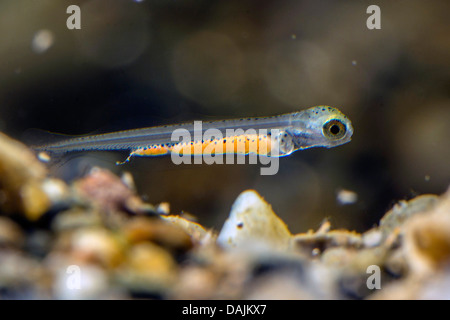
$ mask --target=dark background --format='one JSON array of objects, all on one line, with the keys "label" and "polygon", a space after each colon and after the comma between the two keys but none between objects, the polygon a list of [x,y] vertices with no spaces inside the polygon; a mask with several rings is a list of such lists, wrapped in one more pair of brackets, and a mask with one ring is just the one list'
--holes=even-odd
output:
[{"label": "dark background", "polygon": [[[271,205],[294,233],[317,227],[325,217],[329,217],[334,227],[362,231],[376,224],[381,216],[397,201],[425,193],[443,193],[450,183],[450,23],[448,17],[450,1],[292,1],[200,0],[158,1],[104,0],[76,1],[46,0],[1,0],[0,5],[0,130],[22,141],[31,127],[73,135],[127,129],[193,120],[272,115],[298,110],[316,105],[336,106],[351,119],[355,130],[352,143],[332,149],[312,149],[298,152],[280,160],[280,172],[274,176],[260,176],[260,165],[174,165],[169,157],[139,158],[124,166],[115,166],[115,161],[124,159],[127,154],[106,152],[70,157],[52,169],[67,180],[83,173],[94,163],[119,173],[126,170],[133,174],[139,193],[150,203],[169,202],[173,213],[190,212],[205,226],[220,228],[237,196],[246,189],[256,189]],[[66,7],[72,4],[81,6],[81,30],[68,30]],[[381,7],[381,30],[368,30],[366,9],[371,3]],[[336,192],[342,188],[357,192],[358,202],[343,207],[336,200]]]}]

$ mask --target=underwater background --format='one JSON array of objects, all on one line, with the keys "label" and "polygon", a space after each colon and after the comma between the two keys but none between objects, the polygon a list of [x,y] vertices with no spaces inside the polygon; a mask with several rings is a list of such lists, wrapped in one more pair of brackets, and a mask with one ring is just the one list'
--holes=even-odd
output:
[{"label": "underwater background", "polygon": [[[91,166],[98,165],[118,173],[128,171],[132,174],[139,194],[150,203],[170,202],[171,213],[189,212],[207,227],[220,228],[237,196],[245,189],[254,189],[268,202],[294,233],[317,228],[325,218],[329,218],[334,228],[344,228],[361,232],[373,226],[398,201],[426,193],[442,194],[450,183],[450,29],[448,1],[298,1],[208,1],[204,0],[154,1],[109,0],[67,1],[1,0],[0,5],[0,131],[24,142],[31,128],[73,135],[114,131],[195,120],[207,120],[272,115],[291,112],[317,105],[330,105],[338,108],[351,119],[355,130],[351,143],[335,148],[303,150],[281,159],[279,173],[273,176],[260,176],[260,165],[174,165],[169,157],[135,158],[126,165],[116,166],[115,162],[126,158],[127,154],[113,152],[83,153],[71,156],[51,169],[57,175],[69,181],[86,173]],[[81,11],[81,30],[69,30],[66,26],[68,4],[80,5]],[[381,29],[369,30],[365,24],[370,15],[365,11],[371,3],[381,7]],[[357,193],[357,201],[343,206],[336,198],[341,189]]]}]

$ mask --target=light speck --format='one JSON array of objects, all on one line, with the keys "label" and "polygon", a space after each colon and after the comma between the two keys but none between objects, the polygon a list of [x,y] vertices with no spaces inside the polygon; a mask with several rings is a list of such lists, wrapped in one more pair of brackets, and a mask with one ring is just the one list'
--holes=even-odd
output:
[{"label": "light speck", "polygon": [[357,61],[355,60],[354,60],[351,62],[353,66],[356,66],[357,65]]},{"label": "light speck", "polygon": [[296,38],[296,34],[292,34],[291,37],[294,41]]},{"label": "light speck", "polygon": [[351,190],[341,189],[337,191],[337,195],[336,199],[339,204],[343,205],[352,204],[356,202],[358,198],[357,194]]},{"label": "light speck", "polygon": [[164,215],[166,215],[170,214],[170,204],[167,202],[163,202],[159,204],[156,209],[157,213]]},{"label": "light speck", "polygon": [[35,53],[40,54],[44,53],[45,52],[53,45],[54,41],[54,37],[53,33],[49,30],[44,29],[37,32],[36,32],[33,38],[32,43],[32,49]]},{"label": "light speck", "polygon": [[49,162],[51,159],[50,155],[47,153],[43,151],[39,152],[37,156],[40,161],[45,162]]}]

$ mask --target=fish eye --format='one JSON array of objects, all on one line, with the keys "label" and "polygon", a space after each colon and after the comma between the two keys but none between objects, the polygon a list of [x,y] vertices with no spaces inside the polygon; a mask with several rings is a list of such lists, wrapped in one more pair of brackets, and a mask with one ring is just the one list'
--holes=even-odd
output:
[{"label": "fish eye", "polygon": [[341,139],[345,134],[347,130],[345,125],[339,120],[335,119],[334,119],[327,121],[323,126],[323,132],[326,137],[335,140]]}]

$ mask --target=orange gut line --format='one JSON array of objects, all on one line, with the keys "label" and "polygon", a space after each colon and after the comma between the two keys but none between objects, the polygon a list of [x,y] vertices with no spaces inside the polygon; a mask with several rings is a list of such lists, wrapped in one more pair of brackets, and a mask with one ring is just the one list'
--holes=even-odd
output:
[{"label": "orange gut line", "polygon": [[253,153],[259,155],[268,155],[271,150],[271,137],[266,135],[249,134],[251,135],[230,136],[220,139],[213,139],[205,141],[192,141],[188,143],[182,142],[178,143],[158,144],[135,149],[130,153],[130,157],[134,155],[139,156],[153,156],[164,155],[175,152],[179,153],[181,155],[187,154],[194,155],[208,154],[213,155],[230,153],[239,154],[246,154]]}]

